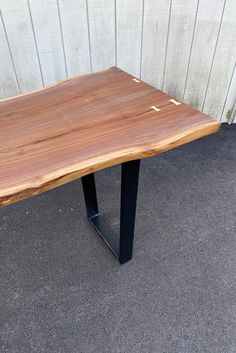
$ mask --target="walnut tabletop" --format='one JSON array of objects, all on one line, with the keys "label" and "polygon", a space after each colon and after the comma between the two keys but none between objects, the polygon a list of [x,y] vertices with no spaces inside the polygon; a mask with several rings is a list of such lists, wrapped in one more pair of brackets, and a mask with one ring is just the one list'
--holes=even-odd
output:
[{"label": "walnut tabletop", "polygon": [[114,67],[104,71],[85,75],[66,80],[47,88],[27,94],[0,101],[0,205],[6,205],[37,194],[107,167],[128,161],[152,156],[171,149],[206,135],[216,132],[221,124],[208,116],[139,80],[118,68]]}]

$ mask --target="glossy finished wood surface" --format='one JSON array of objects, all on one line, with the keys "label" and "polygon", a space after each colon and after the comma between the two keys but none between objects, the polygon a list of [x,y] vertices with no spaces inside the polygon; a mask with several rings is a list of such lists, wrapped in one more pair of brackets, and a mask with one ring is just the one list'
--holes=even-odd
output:
[{"label": "glossy finished wood surface", "polygon": [[6,205],[42,192],[71,181],[90,173],[125,161],[148,157],[161,153],[206,135],[216,132],[221,124],[208,116],[183,103],[179,104],[169,96],[117,68],[113,67],[107,70],[70,79],[36,92],[0,101],[0,205]]}]

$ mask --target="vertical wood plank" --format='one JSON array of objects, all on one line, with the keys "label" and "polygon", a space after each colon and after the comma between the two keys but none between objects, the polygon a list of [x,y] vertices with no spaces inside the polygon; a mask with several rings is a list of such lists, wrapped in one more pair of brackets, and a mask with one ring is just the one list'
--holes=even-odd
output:
[{"label": "vertical wood plank", "polygon": [[228,121],[236,100],[236,74],[235,70],[236,54],[236,0],[230,0],[85,0],[0,0],[5,27],[0,18],[0,97],[2,98],[42,87],[44,80],[46,85],[62,79],[68,75],[73,76],[88,72],[100,70],[116,64],[123,69],[151,84],[162,89],[211,115],[224,121]]},{"label": "vertical wood plank", "polygon": [[150,0],[145,2],[144,11],[143,36],[142,53],[142,57],[141,78],[148,83],[160,89],[162,88],[165,60],[167,37],[168,32],[169,18],[170,6],[171,0]]},{"label": "vertical wood plank", "polygon": [[236,123],[236,101],[235,101],[231,114],[231,116],[228,122],[230,123],[228,124],[235,123]]},{"label": "vertical wood plank", "polygon": [[219,119],[220,120],[225,102],[227,93],[229,89],[230,83],[233,73],[235,64],[236,56],[236,4],[235,0],[227,0],[222,23],[217,46],[209,81],[209,83],[204,106],[204,112],[205,112]]},{"label": "vertical wood plank", "polygon": [[226,91],[226,96],[225,103],[224,105],[222,114],[221,119],[222,122],[236,122],[236,118],[234,114],[236,111],[236,61],[235,64],[233,74],[230,83],[229,88],[227,93]]},{"label": "vertical wood plank", "polygon": [[70,77],[90,72],[91,71],[90,62],[88,31],[87,21],[86,4],[86,0],[70,0],[69,6],[67,1],[63,0],[59,0],[59,5],[61,17],[62,29],[64,36],[65,53],[67,65],[68,73]]},{"label": "vertical wood plank", "polygon": [[142,31],[142,20],[143,0],[116,0],[117,9],[116,7],[117,19],[117,61],[118,67],[125,70],[136,77],[140,76],[141,47]]},{"label": "vertical wood plank", "polygon": [[32,16],[33,24],[38,50],[44,81],[45,85],[64,79],[67,75],[66,70],[66,65],[63,50],[63,38],[61,34],[60,22],[60,18],[58,10],[57,1],[55,0],[29,0],[30,9]]},{"label": "vertical wood plank", "polygon": [[115,65],[115,6],[113,0],[88,0],[88,10],[89,24],[91,47],[92,69],[94,71],[101,70]]},{"label": "vertical wood plank", "polygon": [[214,57],[215,46],[216,46],[221,21],[224,4],[224,0],[216,0],[208,1],[200,0],[194,37],[188,75],[183,100],[201,110],[203,107],[204,98],[208,83],[209,74],[211,69],[212,61]]},{"label": "vertical wood plank", "polygon": [[8,40],[5,33],[4,24],[2,20],[1,9],[0,12],[0,60],[1,58],[0,67],[0,99],[5,98],[10,96],[14,96],[20,93],[18,86],[16,75],[14,68],[14,63],[13,65],[10,49],[8,44]]},{"label": "vertical wood plank", "polygon": [[10,45],[21,92],[27,92],[42,87],[42,81],[35,42],[32,29],[28,7],[27,0],[9,0],[1,2],[1,9]]},{"label": "vertical wood plank", "polygon": [[165,91],[179,99],[182,99],[185,83],[186,74],[187,74],[188,63],[193,35],[194,26],[198,0],[172,0],[170,24],[167,52],[163,89]]}]

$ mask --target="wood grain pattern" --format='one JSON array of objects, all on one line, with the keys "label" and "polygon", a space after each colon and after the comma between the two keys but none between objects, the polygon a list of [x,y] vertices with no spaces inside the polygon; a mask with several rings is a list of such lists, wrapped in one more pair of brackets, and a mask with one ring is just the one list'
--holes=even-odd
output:
[{"label": "wood grain pattern", "polygon": [[[107,70],[66,80],[51,87],[30,94],[0,101],[0,205],[6,205],[71,181],[90,173],[125,161],[148,157],[161,153],[206,135],[216,132],[221,124],[208,116],[183,103],[177,105],[170,101],[171,97],[141,81],[136,82],[132,76],[117,68],[113,67]],[[152,106],[157,107],[159,111],[154,110]]]},{"label": "wood grain pattern", "polygon": [[[6,98],[21,93],[31,91],[66,77],[65,69],[67,68],[68,78],[116,65],[137,76],[141,75],[142,80],[161,89],[164,80],[164,91],[199,109],[204,105],[204,112],[222,121],[228,121],[236,100],[236,77],[233,66],[236,60],[235,29],[236,21],[235,12],[236,0],[128,0],[69,0],[0,0],[0,5],[2,16],[0,20],[0,98]],[[222,22],[218,13],[224,7]],[[186,87],[186,94],[182,97]]]}]

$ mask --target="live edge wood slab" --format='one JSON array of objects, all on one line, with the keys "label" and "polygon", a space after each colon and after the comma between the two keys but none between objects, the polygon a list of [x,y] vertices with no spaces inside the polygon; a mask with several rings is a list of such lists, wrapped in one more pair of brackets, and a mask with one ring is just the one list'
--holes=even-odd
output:
[{"label": "live edge wood slab", "polygon": [[47,88],[27,94],[0,101],[0,205],[4,206],[45,191],[107,167],[129,161],[153,156],[209,134],[216,132],[221,124],[210,117],[162,92],[139,80],[118,68],[114,67],[104,71],[85,75],[66,80]]}]

